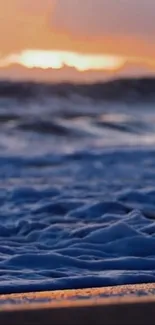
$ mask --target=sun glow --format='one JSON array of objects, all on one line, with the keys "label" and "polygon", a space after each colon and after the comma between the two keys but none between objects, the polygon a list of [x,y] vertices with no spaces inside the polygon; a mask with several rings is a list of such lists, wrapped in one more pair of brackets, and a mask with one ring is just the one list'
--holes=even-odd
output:
[{"label": "sun glow", "polygon": [[17,55],[13,55],[5,59],[5,62],[12,63],[17,63],[22,65],[28,68],[33,68],[50,69],[48,68],[56,69],[60,69],[66,66],[74,68],[79,71],[94,70],[116,70],[120,68],[124,65],[125,61],[123,58],[115,56],[109,55],[90,55],[64,51],[54,51],[32,50],[25,50]]}]

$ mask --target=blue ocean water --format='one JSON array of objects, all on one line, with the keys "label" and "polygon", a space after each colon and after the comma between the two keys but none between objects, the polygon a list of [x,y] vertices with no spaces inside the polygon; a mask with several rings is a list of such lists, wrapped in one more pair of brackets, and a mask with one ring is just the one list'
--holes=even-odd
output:
[{"label": "blue ocean water", "polygon": [[145,282],[155,282],[155,125],[155,101],[126,101],[98,99],[73,93],[68,96],[59,93],[45,94],[41,87],[38,97],[19,94],[17,86],[16,92],[3,92],[0,97],[0,293],[76,288],[81,288]]}]

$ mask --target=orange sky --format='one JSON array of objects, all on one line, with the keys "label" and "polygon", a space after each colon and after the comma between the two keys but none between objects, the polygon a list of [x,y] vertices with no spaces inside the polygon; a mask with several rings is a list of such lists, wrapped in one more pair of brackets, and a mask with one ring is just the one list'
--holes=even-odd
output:
[{"label": "orange sky", "polygon": [[97,54],[110,55],[122,57],[125,61],[140,62],[151,66],[151,70],[155,71],[155,42],[154,38],[155,30],[155,22],[154,18],[155,6],[154,0],[57,0],[0,0],[0,45],[1,43],[0,52],[3,57],[13,54],[20,55],[20,51],[33,50],[49,50],[70,51],[83,54]]}]

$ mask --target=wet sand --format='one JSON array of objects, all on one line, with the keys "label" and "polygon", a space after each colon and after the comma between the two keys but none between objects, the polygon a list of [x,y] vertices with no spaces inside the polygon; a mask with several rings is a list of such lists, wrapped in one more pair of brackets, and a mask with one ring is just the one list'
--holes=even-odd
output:
[{"label": "wet sand", "polygon": [[88,324],[92,325],[99,324],[108,325],[113,324],[155,324],[155,284],[144,284],[140,285],[126,285],[122,286],[101,288],[77,290],[69,290],[49,292],[28,293],[4,295],[0,295],[0,324],[8,325],[29,324],[54,324],[59,325],[68,324],[66,325]]}]

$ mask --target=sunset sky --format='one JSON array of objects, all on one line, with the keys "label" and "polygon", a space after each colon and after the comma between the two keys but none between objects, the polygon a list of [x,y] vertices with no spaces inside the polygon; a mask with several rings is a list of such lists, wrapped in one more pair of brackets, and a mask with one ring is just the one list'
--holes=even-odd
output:
[{"label": "sunset sky", "polygon": [[155,75],[155,21],[154,17],[155,9],[155,0],[4,0],[0,0],[0,78],[17,78],[54,80],[69,79],[88,80],[105,78],[117,75]]}]

